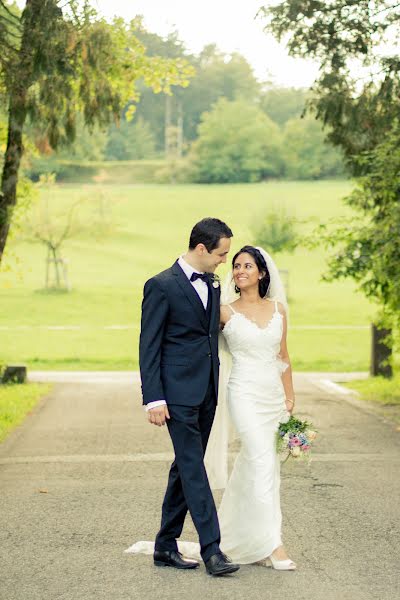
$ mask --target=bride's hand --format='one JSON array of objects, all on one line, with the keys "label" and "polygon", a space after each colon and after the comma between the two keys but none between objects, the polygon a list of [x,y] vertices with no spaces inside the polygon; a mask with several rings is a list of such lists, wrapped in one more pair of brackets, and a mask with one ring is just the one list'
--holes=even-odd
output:
[{"label": "bride's hand", "polygon": [[294,399],[290,399],[288,397],[285,401],[287,411],[291,414],[293,413],[293,411],[295,403]]}]

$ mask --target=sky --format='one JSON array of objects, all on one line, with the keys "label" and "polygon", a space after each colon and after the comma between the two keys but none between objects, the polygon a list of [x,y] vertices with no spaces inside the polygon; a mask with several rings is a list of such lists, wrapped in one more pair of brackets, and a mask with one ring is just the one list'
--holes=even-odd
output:
[{"label": "sky", "polygon": [[[237,51],[243,55],[253,67],[256,77],[261,81],[271,81],[277,85],[292,87],[308,87],[315,81],[318,71],[316,63],[302,59],[296,59],[289,57],[284,45],[277,42],[272,35],[264,34],[262,20],[255,18],[260,6],[275,3],[279,0],[89,0],[99,13],[107,18],[118,16],[128,21],[138,15],[143,15],[145,24],[149,31],[165,36],[171,31],[177,29],[180,38],[191,52],[198,53],[207,44],[214,43],[227,54]],[[27,0],[15,0],[21,8],[25,6]]]},{"label": "sky", "polygon": [[117,15],[129,20],[139,14],[143,15],[148,30],[163,36],[176,27],[181,39],[190,50],[197,53],[207,44],[214,43],[227,54],[238,50],[251,64],[258,79],[262,81],[272,81],[276,84],[291,87],[309,87],[317,76],[317,66],[310,61],[290,58],[282,44],[278,44],[272,36],[264,34],[262,21],[254,18],[264,0],[92,0],[92,4],[100,13],[108,18]]}]

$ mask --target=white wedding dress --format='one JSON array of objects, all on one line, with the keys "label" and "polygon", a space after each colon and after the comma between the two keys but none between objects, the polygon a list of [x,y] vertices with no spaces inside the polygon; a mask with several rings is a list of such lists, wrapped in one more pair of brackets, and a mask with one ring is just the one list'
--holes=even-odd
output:
[{"label": "white wedding dress", "polygon": [[[241,442],[241,447],[225,490],[218,512],[221,531],[221,548],[235,563],[248,564],[267,558],[281,544],[280,463],[275,447],[275,437],[278,424],[286,415],[284,391],[281,376],[287,365],[280,360],[279,353],[283,330],[283,318],[275,301],[275,309],[271,320],[262,328],[229,305],[232,313],[222,332],[232,358],[232,365],[227,386],[227,402],[230,416]],[[199,545],[195,543],[178,541],[178,549],[187,556],[200,558]],[[152,554],[154,547],[153,542],[137,542],[125,552]]]},{"label": "white wedding dress", "polygon": [[283,328],[283,319],[275,301],[275,310],[271,319],[263,328],[230,307],[233,314],[222,330],[232,357],[232,365],[227,392],[229,414],[241,441],[241,448],[236,460],[218,511],[221,531],[221,549],[236,562],[243,564],[253,563],[269,556],[281,543],[280,474],[280,462],[276,450],[276,433],[278,424],[285,412],[285,396],[281,376],[286,365],[278,358]]}]

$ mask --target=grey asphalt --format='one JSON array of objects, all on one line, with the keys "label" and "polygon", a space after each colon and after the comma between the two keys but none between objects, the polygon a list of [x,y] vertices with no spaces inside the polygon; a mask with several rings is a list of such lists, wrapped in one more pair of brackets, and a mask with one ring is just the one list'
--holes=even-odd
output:
[{"label": "grey asphalt", "polygon": [[[171,452],[171,446],[167,431],[147,424],[139,399],[138,376],[102,376],[100,380],[86,376],[56,384],[50,394],[26,420],[0,447],[0,600],[97,600],[244,599],[269,598],[375,600],[399,598],[400,435],[395,426],[375,415],[372,409],[324,384],[327,376],[297,374],[294,379],[298,397],[298,415],[312,420],[320,432],[310,466],[297,460],[286,463],[282,470],[283,539],[298,568],[297,572],[278,572],[258,566],[245,566],[235,575],[218,579],[207,577],[203,566],[195,571],[185,572],[154,567],[150,556],[128,555],[123,551],[135,541],[154,538],[160,518],[160,510]],[[182,538],[196,541],[195,529],[188,518]]]}]

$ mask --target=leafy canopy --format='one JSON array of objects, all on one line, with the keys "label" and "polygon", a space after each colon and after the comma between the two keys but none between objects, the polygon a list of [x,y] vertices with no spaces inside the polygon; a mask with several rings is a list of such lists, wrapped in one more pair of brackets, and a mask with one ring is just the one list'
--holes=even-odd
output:
[{"label": "leafy canopy", "polygon": [[400,3],[393,0],[323,0],[289,0],[261,10],[268,21],[267,26],[280,40],[286,39],[291,55],[315,58],[320,64],[319,76],[313,87],[314,97],[310,105],[319,120],[330,127],[327,138],[342,149],[353,174],[359,176],[357,187],[346,201],[357,213],[359,218],[350,223],[344,223],[333,231],[323,226],[320,232],[325,243],[336,250],[331,258],[327,279],[349,277],[355,280],[365,295],[379,303],[384,323],[393,327],[400,338],[400,246],[399,242],[400,220],[400,60],[397,47],[400,36]]},{"label": "leafy canopy", "polygon": [[393,0],[323,0],[289,0],[270,7],[263,7],[260,12],[266,20],[266,27],[280,40],[286,40],[290,55],[312,58],[318,61],[320,68],[319,75],[312,89],[313,96],[309,103],[316,115],[325,125],[329,125],[328,139],[342,149],[349,164],[356,175],[363,172],[363,166],[356,158],[361,152],[373,149],[381,140],[385,132],[390,130],[394,119],[400,116],[400,60],[396,47],[399,37],[400,3]]},{"label": "leafy canopy", "polygon": [[193,180],[204,183],[251,182],[260,180],[265,177],[278,174],[281,168],[279,141],[279,128],[257,107],[243,100],[229,101],[222,97],[214,106],[212,110],[203,114],[201,123],[198,128],[199,136],[192,147]]},{"label": "leafy canopy", "polygon": [[174,60],[158,56],[149,56],[144,45],[136,35],[142,26],[139,18],[127,23],[118,17],[111,23],[100,17],[87,1],[28,0],[21,15],[2,0],[0,6],[0,46],[6,50],[1,54],[0,67],[0,77],[7,97],[26,90],[27,95],[25,104],[28,118],[45,129],[52,146],[56,147],[60,142],[73,140],[76,132],[76,116],[82,112],[86,124],[93,126],[96,122],[103,126],[113,120],[118,120],[122,110],[129,101],[138,100],[139,95],[136,82],[140,79],[155,92],[170,92],[171,85],[187,86],[194,70],[184,59],[178,58]]}]

